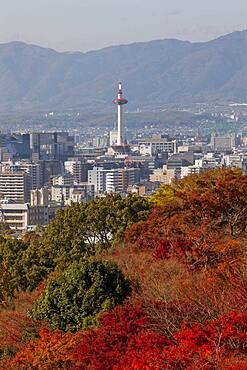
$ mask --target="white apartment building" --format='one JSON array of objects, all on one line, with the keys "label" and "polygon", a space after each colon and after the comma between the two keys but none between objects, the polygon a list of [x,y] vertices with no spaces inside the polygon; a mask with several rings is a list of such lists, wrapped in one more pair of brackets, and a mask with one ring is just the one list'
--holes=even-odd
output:
[{"label": "white apartment building", "polygon": [[30,188],[31,190],[30,181],[30,175],[25,172],[15,172],[11,173],[5,172],[7,173],[0,173],[0,198],[2,199],[6,199],[14,201],[18,203],[24,203],[29,201],[30,199]]},{"label": "white apartment building", "polygon": [[181,178],[183,178],[190,175],[197,174],[201,173],[203,170],[203,168],[199,166],[193,165],[191,166],[182,166],[181,169]]},{"label": "white apartment building", "polygon": [[40,225],[44,226],[48,224],[49,217],[48,216],[48,206],[31,206],[27,203],[21,204],[14,203],[16,204],[8,203],[0,203],[0,220],[6,224],[12,229],[15,230],[24,231],[32,228],[36,226],[36,225]]},{"label": "white apartment building", "polygon": [[139,143],[139,151],[141,155],[148,156],[154,156],[158,153],[163,152],[167,152],[173,154],[177,153],[177,144],[176,140],[174,140],[168,141],[167,139],[159,138],[151,138],[150,140],[146,140],[142,142]]},{"label": "white apartment building", "polygon": [[106,173],[106,187],[105,191],[108,193],[117,193],[122,192],[122,173],[119,171],[115,171],[113,170]]},{"label": "white apartment building", "polygon": [[39,163],[21,162],[9,162],[5,163],[1,163],[0,166],[0,172],[3,173],[11,173],[26,172],[30,177],[30,189],[34,189],[39,188],[42,186],[43,182],[43,177],[42,168],[40,164]]},{"label": "white apartment building", "polygon": [[140,168],[121,168],[108,170],[101,167],[94,167],[94,169],[88,171],[88,184],[94,185],[95,190],[95,194],[108,193],[116,193],[127,192],[128,186],[136,184],[140,182]]},{"label": "white apartment building", "polygon": [[94,185],[95,193],[95,194],[104,193],[106,190],[106,178],[107,170],[106,170],[102,167],[94,167],[93,170],[89,170],[88,173],[88,184],[90,185]]}]

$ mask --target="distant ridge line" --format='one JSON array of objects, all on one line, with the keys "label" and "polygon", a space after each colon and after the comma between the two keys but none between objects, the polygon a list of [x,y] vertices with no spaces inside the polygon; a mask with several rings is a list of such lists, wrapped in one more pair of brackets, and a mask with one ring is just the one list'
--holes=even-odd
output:
[{"label": "distant ridge line", "polygon": [[82,109],[90,108],[98,111],[107,107],[111,108],[112,95],[116,81],[122,80],[126,88],[126,92],[129,97],[130,109],[137,107],[149,106],[156,107],[171,103],[175,104],[192,103],[198,101],[208,102],[213,101],[247,101],[247,31],[237,31],[207,42],[192,42],[173,39],[158,40],[111,46],[102,49],[85,52],[59,52],[53,49],[16,41],[0,44],[0,110],[4,112],[19,110],[44,110]]}]

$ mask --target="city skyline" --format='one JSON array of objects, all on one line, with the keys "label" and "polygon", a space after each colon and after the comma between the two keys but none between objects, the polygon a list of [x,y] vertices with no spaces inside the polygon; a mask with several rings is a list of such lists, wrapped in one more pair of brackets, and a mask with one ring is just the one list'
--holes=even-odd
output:
[{"label": "city skyline", "polygon": [[35,8],[31,0],[26,0],[21,3],[15,0],[10,3],[5,0],[0,0],[1,12],[0,16],[1,28],[0,43],[15,41],[21,41],[55,49],[59,51],[84,51],[98,49],[111,45],[126,44],[134,42],[170,38],[193,41],[206,41],[227,33],[247,28],[246,18],[247,14],[247,7],[244,0],[238,0],[234,3],[221,0],[214,1],[210,0],[206,3],[198,3],[194,0],[188,0],[185,5],[185,1],[179,0],[169,1],[157,0],[151,3],[138,0],[126,0],[123,4],[116,6],[116,2],[112,0],[103,1],[97,0],[86,0],[82,2],[78,0],[49,0],[36,1]]}]

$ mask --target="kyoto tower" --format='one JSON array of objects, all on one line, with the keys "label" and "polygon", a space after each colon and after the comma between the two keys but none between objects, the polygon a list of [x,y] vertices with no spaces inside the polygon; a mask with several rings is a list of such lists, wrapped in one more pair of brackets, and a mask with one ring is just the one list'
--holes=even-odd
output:
[{"label": "kyoto tower", "polygon": [[128,99],[127,101],[124,97],[123,99],[122,87],[122,83],[120,82],[119,81],[118,88],[118,93],[117,98],[112,102],[117,105],[118,115],[117,135],[117,141],[116,146],[122,146],[122,147],[126,146],[125,129],[123,121],[123,108],[122,106],[128,103]]}]

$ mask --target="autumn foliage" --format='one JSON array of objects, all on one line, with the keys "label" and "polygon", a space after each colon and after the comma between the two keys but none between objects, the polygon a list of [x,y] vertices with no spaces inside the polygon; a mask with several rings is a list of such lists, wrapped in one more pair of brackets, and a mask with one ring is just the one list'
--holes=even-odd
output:
[{"label": "autumn foliage", "polygon": [[107,369],[119,367],[123,368],[130,365],[135,358],[142,355],[153,348],[162,349],[166,342],[163,336],[145,329],[145,324],[149,321],[141,308],[137,306],[126,305],[126,306],[118,308],[104,316],[101,321],[101,327],[93,331],[87,332],[75,350],[75,358],[76,362],[73,368],[75,370],[90,368],[99,369]]},{"label": "autumn foliage", "polygon": [[[247,177],[239,170],[224,169],[191,176],[168,186],[161,187],[149,202],[130,198],[124,202],[124,211],[120,210],[123,201],[118,197],[98,202],[97,215],[104,215],[104,220],[87,214],[88,209],[92,210],[92,205],[74,206],[58,216],[42,236],[25,237],[24,244],[2,240],[0,249],[4,266],[0,281],[3,290],[0,317],[0,368],[4,370],[28,369],[47,370],[55,369],[124,370],[130,369],[207,370],[243,370],[247,368],[247,261],[246,256],[247,234]],[[78,265],[113,266],[117,272],[105,284],[102,275],[93,268],[72,284],[73,277],[78,275]],[[88,313],[96,311],[92,325],[84,325],[76,310],[85,306]],[[101,245],[90,246],[85,240],[95,232],[103,237]],[[120,299],[122,282],[126,280],[132,288]],[[36,317],[39,321],[31,319],[30,314],[36,307],[47,313]],[[74,273],[59,286],[59,295],[55,289],[67,270]],[[66,316],[66,325],[53,325],[50,317],[57,317],[60,324]],[[16,262],[9,246],[15,247],[21,262]],[[38,291],[29,292],[44,278],[43,286]],[[103,294],[105,303],[114,300],[114,305],[99,303]],[[66,227],[66,241],[63,237],[63,231],[60,220]],[[109,230],[114,230],[114,242],[109,239]],[[23,283],[19,283],[18,272],[24,276]],[[76,326],[70,331],[74,318],[78,321]],[[86,216],[91,227],[82,223]],[[8,282],[14,283],[13,288],[8,289]],[[109,291],[109,286],[114,283],[114,290]],[[8,269],[8,262],[12,262],[12,269]],[[50,303],[48,310],[46,304],[48,299]],[[108,211],[111,218],[106,220]],[[50,289],[51,281],[55,288]],[[11,298],[14,291],[16,298]]]},{"label": "autumn foliage", "polygon": [[39,333],[39,339],[30,341],[22,352],[18,352],[14,358],[9,358],[4,360],[1,365],[1,369],[6,370],[12,370],[19,369],[23,370],[30,369],[36,369],[40,370],[47,369],[70,369],[73,359],[73,350],[80,337],[80,334],[70,335],[72,334],[55,331],[51,331],[47,329],[41,329]]},{"label": "autumn foliage", "polygon": [[198,369],[202,367],[208,369],[223,369],[228,367],[233,369],[246,364],[245,359],[247,339],[246,335],[247,325],[247,315],[233,312],[205,325],[199,324],[189,325],[184,323],[175,335],[175,341],[167,340],[160,334],[150,330],[148,326],[149,319],[138,305],[136,306],[125,305],[103,316],[100,328],[89,331],[80,332],[76,334],[64,333],[56,331],[41,330],[39,339],[28,343],[24,351],[20,352],[12,359],[8,359],[2,362],[2,369],[67,369],[71,368],[75,370],[86,369],[157,369],[161,368],[174,369]]},{"label": "autumn foliage", "polygon": [[156,258],[165,258],[176,256],[195,269],[202,268],[209,266],[213,267],[226,259],[235,258],[239,244],[238,238],[244,235],[247,225],[247,177],[242,174],[240,170],[231,170],[227,169],[219,171],[213,170],[202,174],[188,177],[174,183],[170,188],[166,186],[153,197],[153,202],[157,205],[147,220],[136,223],[126,231],[125,242],[134,244],[140,249],[152,249]]},{"label": "autumn foliage", "polygon": [[142,369],[157,369],[161,368],[172,369],[224,369],[229,368],[234,369],[245,369],[247,363],[245,358],[247,338],[246,336],[247,324],[247,315],[232,313],[227,316],[223,316],[219,319],[211,322],[206,326],[199,324],[192,326],[183,325],[180,331],[175,335],[176,343],[164,346],[161,351],[156,347],[151,348],[150,350],[145,352],[138,358],[134,358],[129,368]]}]

